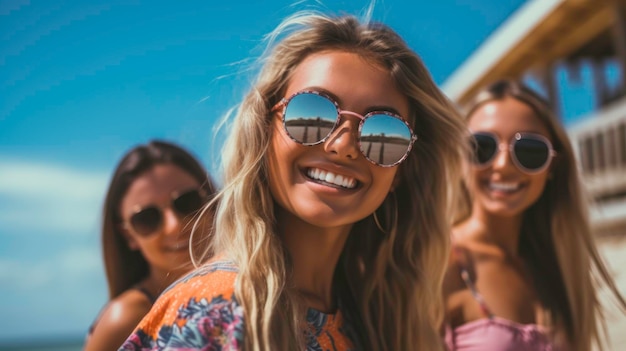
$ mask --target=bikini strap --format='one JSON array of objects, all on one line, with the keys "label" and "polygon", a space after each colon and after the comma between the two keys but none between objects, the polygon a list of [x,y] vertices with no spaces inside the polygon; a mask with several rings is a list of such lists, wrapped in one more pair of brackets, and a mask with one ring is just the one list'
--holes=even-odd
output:
[{"label": "bikini strap", "polygon": [[460,271],[461,277],[466,285],[470,290],[474,298],[478,303],[480,307],[482,312],[490,319],[494,317],[492,313],[488,307],[483,296],[479,293],[471,276],[468,267],[468,261],[469,261],[466,250],[458,246],[454,246],[453,250],[455,257],[455,261],[457,264]]},{"label": "bikini strap", "polygon": [[135,289],[139,291],[145,295],[151,303],[152,305],[156,301],[156,297],[154,296],[146,289],[145,288],[138,285],[135,285],[134,288]]}]

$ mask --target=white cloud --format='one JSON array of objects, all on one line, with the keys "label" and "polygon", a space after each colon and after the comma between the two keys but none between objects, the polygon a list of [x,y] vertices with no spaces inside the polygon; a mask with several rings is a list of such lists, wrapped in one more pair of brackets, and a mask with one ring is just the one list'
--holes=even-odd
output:
[{"label": "white cloud", "polygon": [[91,233],[98,228],[100,221],[101,208],[108,181],[109,174],[90,172],[58,165],[5,159],[0,157],[0,231],[3,235],[33,231],[43,234],[55,233],[72,234],[80,234]]},{"label": "white cloud", "polygon": [[66,285],[82,281],[91,276],[103,276],[101,257],[97,247],[79,246],[68,248],[49,257],[42,260],[6,259],[0,259],[0,286],[15,291],[30,291],[44,288],[50,285],[62,284]]},{"label": "white cloud", "polygon": [[[31,335],[63,335],[72,334],[79,335],[85,332],[107,300],[107,287],[98,247],[86,245],[68,245],[63,249],[41,255],[34,255],[24,258],[16,256],[12,258],[0,257],[0,312],[13,318],[0,318],[0,341],[7,338],[28,340]],[[37,315],[36,321],[31,317]],[[71,241],[68,237],[63,241]]]},{"label": "white cloud", "polygon": [[0,285],[4,287],[3,289],[8,289],[20,291],[28,291],[40,288],[52,282],[54,277],[51,264],[44,262],[32,263],[30,262],[26,263],[13,260],[0,260]]},{"label": "white cloud", "polygon": [[60,264],[59,270],[63,272],[64,275],[69,275],[75,278],[80,278],[95,274],[103,275],[100,251],[95,247],[77,247],[73,248],[69,248],[58,256]]}]

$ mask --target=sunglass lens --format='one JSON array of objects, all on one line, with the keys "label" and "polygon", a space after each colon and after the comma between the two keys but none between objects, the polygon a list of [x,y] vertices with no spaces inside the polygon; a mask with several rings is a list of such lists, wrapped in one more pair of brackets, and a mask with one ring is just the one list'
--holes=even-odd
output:
[{"label": "sunglass lens", "polygon": [[161,212],[158,208],[154,207],[147,207],[136,213],[130,218],[130,222],[135,232],[141,235],[145,236],[150,234],[156,231],[160,224],[162,219]]},{"label": "sunglass lens", "polygon": [[204,203],[201,195],[197,190],[193,190],[182,194],[180,196],[173,200],[173,208],[180,214],[185,216],[191,214],[196,211],[200,209]]},{"label": "sunglass lens", "polygon": [[293,139],[303,144],[308,145],[316,144],[329,135],[333,128],[337,119],[337,109],[331,101],[320,95],[312,93],[304,93],[294,96],[288,103],[284,115],[284,121],[286,130]]},{"label": "sunglass lens", "polygon": [[496,139],[489,135],[483,134],[474,134],[472,137],[472,145],[474,153],[474,162],[480,165],[484,164],[488,162],[492,159],[496,152],[498,147]]},{"label": "sunglass lens", "polygon": [[520,138],[514,144],[514,152],[518,162],[523,167],[529,170],[537,170],[543,167],[548,160],[550,152],[549,146],[544,141],[531,138]]},{"label": "sunglass lens", "polygon": [[375,163],[385,166],[390,166],[395,164],[404,158],[408,151],[411,144],[411,132],[406,123],[398,118],[384,114],[375,114],[367,117],[363,123],[360,135],[360,140],[361,150],[365,157]]}]

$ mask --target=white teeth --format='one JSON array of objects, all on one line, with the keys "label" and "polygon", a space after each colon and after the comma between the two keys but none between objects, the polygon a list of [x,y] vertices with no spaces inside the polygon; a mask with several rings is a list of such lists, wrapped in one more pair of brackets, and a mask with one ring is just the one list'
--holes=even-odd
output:
[{"label": "white teeth", "polygon": [[357,183],[356,179],[345,176],[339,175],[326,171],[314,168],[307,169],[307,174],[310,178],[323,181],[332,184],[346,188],[351,189],[355,187]]},{"label": "white teeth", "polygon": [[177,243],[173,245],[168,246],[167,249],[172,251],[176,251],[181,250],[188,247],[188,243],[187,242],[183,242],[181,243]]},{"label": "white teeth", "polygon": [[520,186],[520,183],[514,182],[506,182],[508,183],[500,182],[491,182],[490,181],[489,186],[492,190],[510,192],[518,190]]},{"label": "white teeth", "polygon": [[335,175],[332,173],[329,172],[326,174],[325,181],[329,183],[334,183],[335,181]]},{"label": "white teeth", "polygon": [[336,184],[338,184],[342,186],[344,186],[344,177],[340,175],[336,175],[334,180]]}]

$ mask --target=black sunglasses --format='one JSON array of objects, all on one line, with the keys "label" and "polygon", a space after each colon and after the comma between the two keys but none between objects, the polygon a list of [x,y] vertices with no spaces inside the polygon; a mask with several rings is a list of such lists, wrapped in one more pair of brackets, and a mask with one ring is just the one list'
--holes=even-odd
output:
[{"label": "black sunglasses", "polygon": [[[149,205],[139,209],[130,217],[127,223],[134,232],[141,236],[147,237],[157,232],[163,223],[163,212],[162,208],[155,205]],[[195,189],[179,193],[174,193],[171,202],[170,206],[180,218],[184,218],[195,213],[205,204],[206,200],[199,190]]]},{"label": "black sunglasses", "polygon": [[321,92],[308,90],[298,92],[288,98],[284,98],[273,107],[271,111],[276,111],[282,108],[282,117],[284,128],[291,139],[300,144],[307,146],[313,146],[324,142],[336,128],[342,114],[356,117],[360,119],[358,136],[358,141],[361,153],[371,162],[382,167],[391,167],[399,164],[407,158],[417,137],[408,124],[401,116],[388,111],[376,111],[361,115],[357,113],[340,109],[338,103],[329,96]]},{"label": "black sunglasses", "polygon": [[[512,160],[516,167],[522,171],[531,174],[540,172],[546,169],[550,165],[552,158],[557,155],[550,141],[545,137],[539,134],[517,132],[509,142],[508,149]],[[497,136],[491,133],[485,132],[474,132],[472,136],[473,163],[480,168],[486,168],[493,162],[498,152],[508,147],[501,145]]]}]

